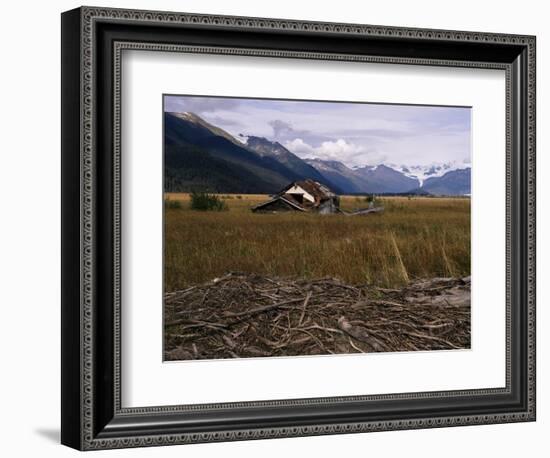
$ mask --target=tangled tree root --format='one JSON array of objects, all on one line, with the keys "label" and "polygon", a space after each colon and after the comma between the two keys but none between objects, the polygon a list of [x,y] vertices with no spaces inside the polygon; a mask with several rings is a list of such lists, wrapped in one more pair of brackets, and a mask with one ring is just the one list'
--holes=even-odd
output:
[{"label": "tangled tree root", "polygon": [[370,286],[349,286],[332,277],[315,280],[298,280],[274,278],[233,272],[210,282],[165,294],[165,360],[214,359],[256,357],[431,350],[465,349],[470,347],[470,278],[437,278],[414,282],[401,289],[387,289]]}]

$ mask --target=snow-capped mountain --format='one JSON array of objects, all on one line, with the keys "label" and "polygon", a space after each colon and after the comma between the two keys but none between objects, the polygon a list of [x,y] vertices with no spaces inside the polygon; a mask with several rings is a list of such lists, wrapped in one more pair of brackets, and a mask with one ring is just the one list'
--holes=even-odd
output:
[{"label": "snow-capped mountain", "polygon": [[334,183],[338,183],[340,188],[349,193],[404,193],[442,195],[470,195],[470,167],[459,163],[432,164],[427,166],[402,166],[382,164],[377,165],[357,166],[351,168],[338,161],[329,161],[318,159],[306,159],[306,161]]},{"label": "snow-capped mountain", "polygon": [[378,194],[404,193],[442,195],[468,195],[470,191],[471,171],[468,164],[451,162],[409,166],[384,163],[351,167],[339,161],[314,158],[303,159],[276,141],[252,135],[242,135],[234,136],[214,125],[192,112],[172,113],[165,112],[165,164],[167,169],[166,190],[185,191],[196,188],[214,190],[218,192],[257,193],[274,193],[290,182],[302,179],[312,179],[323,183],[339,194],[371,193]]},{"label": "snow-capped mountain", "polygon": [[430,178],[441,177],[450,171],[467,169],[471,168],[471,166],[462,162],[448,162],[444,163],[434,163],[426,165],[414,165],[410,166],[404,165],[388,164],[388,166],[398,171],[411,178],[417,179],[420,183],[420,187],[422,187],[425,181]]},{"label": "snow-capped mountain", "polygon": [[419,187],[420,184],[417,178],[407,176],[407,175],[384,164],[379,165],[359,167],[353,170],[364,180],[365,184],[364,191],[378,193],[397,193],[408,192]]},{"label": "snow-capped mountain", "polygon": [[432,177],[425,180],[422,188],[421,189],[433,195],[471,195],[471,169],[468,168],[451,170],[439,177]]}]

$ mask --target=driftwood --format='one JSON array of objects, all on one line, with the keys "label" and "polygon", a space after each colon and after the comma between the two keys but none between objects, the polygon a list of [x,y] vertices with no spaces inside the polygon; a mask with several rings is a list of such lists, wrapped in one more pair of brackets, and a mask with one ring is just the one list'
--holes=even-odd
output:
[{"label": "driftwood", "polygon": [[341,212],[343,213],[347,216],[358,216],[365,215],[373,213],[379,213],[384,211],[384,207],[373,207],[369,208],[359,209],[351,212],[343,211]]},{"label": "driftwood", "polygon": [[296,280],[265,277],[240,273],[230,273],[203,285],[196,285],[180,291],[165,294],[165,360],[205,359],[355,353],[458,349],[470,348],[470,279],[438,278],[413,282],[402,288],[385,289],[366,285],[360,286],[347,285],[334,278],[311,280]]}]

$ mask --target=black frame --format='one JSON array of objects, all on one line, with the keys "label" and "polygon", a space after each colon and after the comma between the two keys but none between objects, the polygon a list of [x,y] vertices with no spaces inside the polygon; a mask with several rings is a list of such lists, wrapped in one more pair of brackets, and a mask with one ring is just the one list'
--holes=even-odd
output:
[{"label": "black frame", "polygon": [[[81,450],[201,442],[510,422],[535,420],[535,37],[525,36],[281,20],[83,7],[62,13],[62,443]],[[120,55],[126,48],[164,51],[365,61],[505,69],[507,83],[507,387],[502,388],[447,392],[409,393],[390,395],[267,401],[246,403],[123,409],[120,404],[120,160]]]}]

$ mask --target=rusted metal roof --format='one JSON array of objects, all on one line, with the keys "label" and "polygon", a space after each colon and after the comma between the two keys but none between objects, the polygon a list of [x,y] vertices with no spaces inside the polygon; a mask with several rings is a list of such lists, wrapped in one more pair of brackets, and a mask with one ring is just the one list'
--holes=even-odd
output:
[{"label": "rusted metal roof", "polygon": [[[259,210],[279,200],[287,204],[298,211],[308,211],[318,207],[323,202],[337,197],[338,196],[322,183],[309,179],[292,182],[276,194],[269,200],[259,204],[252,208],[253,211]],[[295,195],[287,192],[296,186],[300,187],[314,198],[314,202],[309,202],[307,199],[301,202],[296,199]]]},{"label": "rusted metal roof", "polygon": [[287,190],[291,188],[296,185],[302,188],[314,197],[315,199],[320,201],[334,197],[337,195],[331,191],[328,187],[318,182],[311,179],[302,180],[293,182],[288,185],[282,190],[277,194],[280,195],[285,194]]}]

